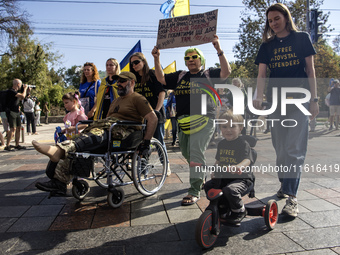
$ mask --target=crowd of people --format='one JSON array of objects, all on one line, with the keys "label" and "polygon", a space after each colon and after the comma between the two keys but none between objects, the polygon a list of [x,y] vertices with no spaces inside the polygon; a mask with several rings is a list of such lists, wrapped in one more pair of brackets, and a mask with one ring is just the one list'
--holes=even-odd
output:
[{"label": "crowd of people", "polygon": [[[187,49],[184,54],[184,61],[188,70],[181,70],[168,74],[164,74],[160,59],[160,50],[155,46],[151,53],[154,59],[155,70],[151,70],[143,53],[134,53],[129,60],[130,72],[120,72],[120,67],[116,59],[110,57],[106,62],[106,78],[100,80],[97,68],[93,63],[86,62],[83,67],[79,94],[71,93],[63,95],[64,106],[68,112],[64,119],[67,126],[63,131],[67,134],[68,140],[53,146],[32,142],[35,149],[51,159],[46,171],[50,181],[44,183],[38,182],[36,188],[45,191],[56,191],[65,195],[67,184],[70,180],[68,155],[69,151],[83,151],[89,148],[99,148],[107,141],[107,134],[102,130],[86,128],[81,134],[75,134],[75,126],[78,121],[86,119],[101,120],[111,123],[120,120],[147,120],[147,130],[138,150],[142,151],[147,150],[152,137],[158,139],[166,150],[164,139],[166,119],[170,119],[172,124],[172,146],[175,146],[178,137],[180,150],[187,162],[190,179],[188,193],[181,201],[183,206],[195,204],[199,200],[203,184],[205,190],[217,186],[224,190],[232,212],[229,216],[231,223],[239,223],[247,213],[240,197],[253,185],[254,179],[252,175],[242,175],[242,169],[252,163],[249,144],[241,137],[246,134],[244,127],[240,126],[245,116],[234,115],[232,111],[233,105],[231,94],[226,94],[224,90],[220,91],[223,102],[228,103],[216,117],[216,107],[212,100],[202,101],[202,90],[197,89],[196,79],[202,79],[203,83],[213,85],[212,78],[224,83],[231,73],[231,67],[221,47],[219,39],[215,34],[212,45],[216,52],[220,68],[205,68],[205,56],[197,47]],[[263,109],[262,101],[272,102],[273,88],[281,88],[289,85],[310,90],[311,100],[303,105],[311,114],[310,119],[315,118],[319,111],[313,56],[316,52],[307,33],[297,31],[288,8],[280,2],[267,8],[265,29],[263,33],[263,41],[255,61],[258,66],[257,93],[253,100],[253,104],[256,109]],[[296,108],[289,108],[286,116],[282,116],[280,106],[270,117],[276,119],[292,119],[297,121],[296,127],[271,126],[271,135],[276,154],[276,166],[296,166],[288,169],[298,169],[303,165],[307,150],[309,117]],[[27,86],[23,84],[23,92],[18,92],[22,82],[16,78],[10,91],[11,103],[7,116],[10,128],[8,137],[15,133],[15,149],[22,149],[18,142],[20,122],[19,100],[24,100],[24,110],[27,121],[27,133],[36,133],[33,111],[40,117],[39,102],[34,109]],[[237,120],[237,125],[228,124],[220,126],[218,130],[224,139],[217,145],[216,164],[237,168],[233,176],[223,177],[223,181],[210,181],[205,184],[205,172],[195,171],[206,164],[205,152],[215,132],[215,127],[213,121],[217,116],[229,120]],[[298,213],[297,195],[302,171],[279,173],[280,184],[277,193],[278,198],[288,198],[282,212],[295,218]],[[339,81],[335,79],[329,89],[330,95],[330,116],[337,116],[335,129],[338,129],[340,107],[339,98]],[[232,81],[247,96],[241,80],[237,78]],[[226,162],[225,151],[236,151],[240,155],[231,157]],[[269,68],[269,84],[265,92],[266,75]],[[277,59],[295,58],[284,64]],[[203,103],[207,103],[206,114],[201,113]],[[124,130],[121,140],[132,131]],[[168,164],[168,175],[172,174],[169,162],[163,162]],[[275,58],[279,51],[284,56]],[[167,90],[169,95],[164,106]],[[6,149],[10,150],[8,138]],[[289,49],[289,53],[278,49]],[[294,77],[299,83],[292,83]],[[335,93],[338,100],[335,104]],[[44,105],[43,111],[48,113]]]}]

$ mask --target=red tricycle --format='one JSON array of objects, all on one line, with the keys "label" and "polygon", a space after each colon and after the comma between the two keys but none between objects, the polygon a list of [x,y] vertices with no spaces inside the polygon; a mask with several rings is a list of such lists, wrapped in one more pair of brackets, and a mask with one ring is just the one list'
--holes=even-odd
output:
[{"label": "red tricycle", "polygon": [[[223,191],[220,189],[216,189],[212,188],[207,193],[207,199],[210,200],[210,204],[199,218],[196,227],[195,234],[196,240],[200,247],[207,249],[214,245],[220,232],[220,224],[229,224],[223,216],[227,214],[230,210],[226,205],[228,204],[225,197],[223,195]],[[272,230],[277,222],[278,218],[278,206],[275,200],[269,200],[267,204],[259,207],[249,207],[245,206],[247,211],[247,215],[252,216],[260,216],[264,217],[265,223],[268,229]],[[238,223],[233,226],[240,226],[240,223]]]}]

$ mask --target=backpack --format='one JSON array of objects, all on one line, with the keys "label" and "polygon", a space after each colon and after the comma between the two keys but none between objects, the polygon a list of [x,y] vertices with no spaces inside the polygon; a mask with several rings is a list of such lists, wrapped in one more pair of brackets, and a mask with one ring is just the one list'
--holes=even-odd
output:
[{"label": "backpack", "polygon": [[7,105],[7,90],[2,90],[4,91],[0,91],[0,112],[2,112],[6,111]]}]

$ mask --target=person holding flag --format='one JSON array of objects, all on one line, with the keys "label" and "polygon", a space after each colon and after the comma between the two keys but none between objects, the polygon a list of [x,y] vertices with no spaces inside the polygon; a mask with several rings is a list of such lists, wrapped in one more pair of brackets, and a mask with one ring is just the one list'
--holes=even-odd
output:
[{"label": "person holding flag", "polygon": [[[175,89],[177,117],[179,125],[179,142],[182,155],[186,158],[190,168],[190,186],[187,196],[183,198],[182,205],[190,205],[196,203],[200,197],[200,191],[204,181],[205,173],[202,171],[196,171],[196,167],[204,166],[206,163],[204,154],[214,132],[213,120],[215,117],[215,111],[213,107],[209,108],[206,116],[201,116],[200,107],[190,107],[191,103],[200,102],[201,94],[195,94],[195,87],[196,83],[193,83],[191,79],[196,78],[204,78],[209,83],[210,78],[219,78],[224,80],[231,74],[231,68],[228,61],[221,48],[218,36],[215,34],[212,43],[217,52],[221,68],[211,68],[204,70],[205,59],[203,54],[198,48],[191,48],[186,50],[184,59],[189,71],[179,71],[168,74],[164,74],[160,61],[160,50],[155,46],[152,51],[155,64],[155,73],[158,81],[163,84],[165,89]],[[196,130],[191,127],[192,120],[191,117],[198,117],[195,122],[202,120],[201,129],[197,128]],[[181,128],[180,121],[185,125],[182,125],[190,128]],[[182,120],[189,119],[186,125]]]},{"label": "person holding flag", "polygon": [[141,44],[139,40],[134,46],[127,54],[119,64],[118,64],[117,60],[113,58],[109,58],[106,63],[106,69],[107,77],[101,81],[105,86],[100,86],[97,97],[97,102],[95,106],[97,110],[96,110],[94,118],[96,120],[101,119],[105,119],[107,112],[112,101],[118,97],[117,90],[117,83],[111,78],[113,75],[117,75],[121,72],[130,71],[129,64],[129,60],[132,54],[136,52],[141,52]]},{"label": "person holding flag", "polygon": [[106,71],[107,77],[103,79],[102,79],[100,88],[99,89],[97,97],[97,111],[96,111],[94,119],[105,119],[107,115],[110,105],[114,99],[118,98],[117,87],[116,79],[115,81],[113,78],[114,75],[118,75],[120,72],[120,66],[118,62],[115,58],[109,58],[106,62]]}]

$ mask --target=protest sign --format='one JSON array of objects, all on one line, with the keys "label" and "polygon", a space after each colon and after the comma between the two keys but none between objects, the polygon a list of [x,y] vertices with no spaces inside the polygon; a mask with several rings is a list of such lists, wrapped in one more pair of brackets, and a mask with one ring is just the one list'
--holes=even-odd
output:
[{"label": "protest sign", "polygon": [[159,21],[159,25],[157,41],[156,46],[160,49],[172,48],[197,45],[212,42],[215,33],[216,35],[217,17],[218,10],[214,10],[209,12],[198,14],[176,17],[175,18],[163,19]]}]

